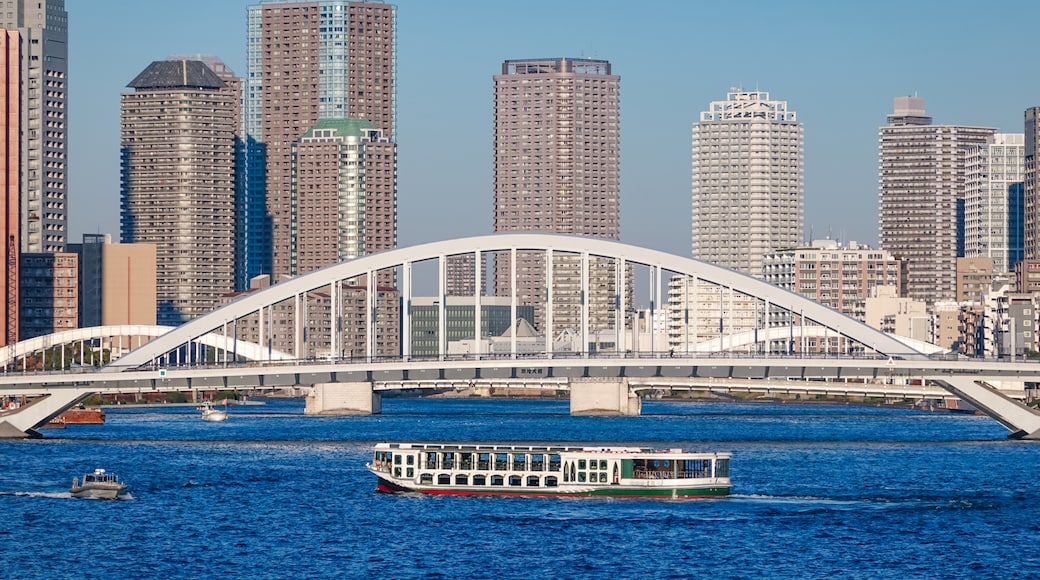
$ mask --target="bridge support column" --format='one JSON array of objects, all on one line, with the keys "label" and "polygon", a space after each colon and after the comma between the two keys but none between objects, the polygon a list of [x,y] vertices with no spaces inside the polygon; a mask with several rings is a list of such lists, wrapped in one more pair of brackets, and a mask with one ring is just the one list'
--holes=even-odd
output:
[{"label": "bridge support column", "polygon": [[381,395],[374,391],[372,382],[350,382],[346,383],[326,383],[313,385],[310,393],[306,398],[305,415],[368,415],[381,413]]},{"label": "bridge support column", "polygon": [[629,382],[627,378],[577,378],[570,381],[570,414],[577,416],[638,416],[641,412],[641,399],[629,388]]}]

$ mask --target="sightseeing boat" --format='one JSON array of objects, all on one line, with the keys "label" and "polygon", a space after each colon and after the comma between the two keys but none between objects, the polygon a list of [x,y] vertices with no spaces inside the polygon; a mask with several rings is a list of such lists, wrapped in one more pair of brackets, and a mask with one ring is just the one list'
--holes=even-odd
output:
[{"label": "sightseeing boat", "polygon": [[74,478],[69,492],[73,497],[80,498],[117,499],[118,495],[127,489],[127,485],[120,480],[118,476],[103,469],[95,469],[93,473],[84,474],[82,481]]},{"label": "sightseeing boat", "polygon": [[377,490],[386,493],[409,492],[444,495],[589,496],[681,498],[724,496],[730,493],[729,453],[693,452],[680,449],[650,449],[626,447],[594,447],[511,444],[384,443],[374,445],[372,460],[365,467],[378,477]]}]

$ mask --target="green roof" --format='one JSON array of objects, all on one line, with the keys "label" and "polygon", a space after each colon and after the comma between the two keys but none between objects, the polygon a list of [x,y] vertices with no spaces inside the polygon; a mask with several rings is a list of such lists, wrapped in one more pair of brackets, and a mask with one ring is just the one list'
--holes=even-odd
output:
[{"label": "green roof", "polygon": [[338,119],[327,118],[321,119],[309,128],[301,138],[309,138],[313,137],[316,130],[330,129],[336,129],[336,136],[347,137],[362,137],[367,135],[369,130],[375,129],[374,125],[369,121],[361,118],[340,118]]}]

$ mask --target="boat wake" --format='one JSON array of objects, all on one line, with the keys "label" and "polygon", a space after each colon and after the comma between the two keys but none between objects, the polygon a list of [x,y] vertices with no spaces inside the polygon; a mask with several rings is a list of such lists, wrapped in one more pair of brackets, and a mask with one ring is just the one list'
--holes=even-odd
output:
[{"label": "boat wake", "polygon": [[61,499],[67,499],[72,497],[69,492],[40,492],[18,491],[0,491],[0,496],[38,497],[42,498]]}]

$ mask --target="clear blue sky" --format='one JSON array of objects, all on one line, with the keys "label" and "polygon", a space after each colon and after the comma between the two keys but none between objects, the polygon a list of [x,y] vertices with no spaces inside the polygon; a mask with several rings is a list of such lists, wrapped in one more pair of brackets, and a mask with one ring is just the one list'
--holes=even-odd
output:
[{"label": "clear blue sky", "polygon": [[[712,100],[723,100],[730,86],[763,89],[798,113],[806,134],[806,228],[821,236],[877,244],[877,134],[897,95],[923,96],[935,123],[980,125],[1022,133],[1024,108],[1040,105],[1040,75],[1035,67],[1040,38],[1031,31],[1040,20],[1040,2],[1013,0],[992,3],[871,0],[866,2],[806,0],[727,3],[675,0],[648,2],[537,0],[502,2],[491,0],[400,0],[398,13],[399,246],[492,232],[492,152],[493,76],[505,59],[570,56],[608,59],[621,79],[621,241],[684,255],[690,253],[690,127]],[[241,76],[245,76],[246,8],[253,0],[66,0],[70,26],[69,145],[69,241],[78,242],[82,233],[111,233],[119,239],[119,94],[150,61],[176,54],[214,54]]]}]

